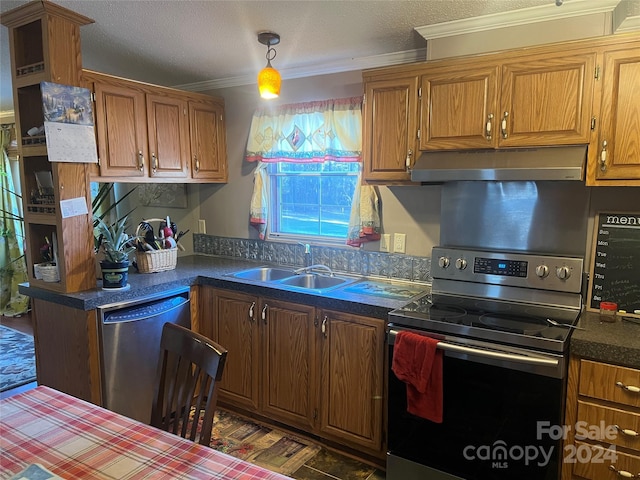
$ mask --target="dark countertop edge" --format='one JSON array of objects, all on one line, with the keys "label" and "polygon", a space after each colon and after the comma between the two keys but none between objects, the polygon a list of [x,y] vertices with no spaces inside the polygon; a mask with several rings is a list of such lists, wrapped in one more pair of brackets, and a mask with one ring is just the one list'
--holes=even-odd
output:
[{"label": "dark countertop edge", "polygon": [[586,311],[581,316],[578,325],[586,330],[575,330],[572,334],[570,344],[570,354],[586,359],[632,368],[640,369],[640,325],[619,320],[614,323],[601,322],[598,313]]},{"label": "dark countertop edge", "polygon": [[[207,285],[280,300],[306,304],[321,308],[333,309],[364,316],[386,320],[389,311],[409,303],[412,299],[394,300],[368,295],[361,295],[344,292],[344,287],[321,294],[298,292],[275,286],[263,286],[254,282],[231,278],[226,275],[240,270],[266,264],[246,259],[200,255],[181,257],[175,270],[149,274],[129,273],[130,289],[122,291],[110,291],[99,288],[83,292],[67,294],[32,287],[28,284],[20,284],[20,294],[86,311],[114,303],[120,303],[180,287],[189,287],[195,285]],[[570,353],[579,357],[633,368],[640,368],[640,325],[626,322],[602,323],[597,313],[584,311],[578,323],[586,330],[575,330],[571,335]]]},{"label": "dark countertop edge", "polygon": [[[389,311],[409,303],[411,299],[396,300],[380,297],[343,292],[344,287],[329,291],[322,294],[294,291],[285,287],[279,288],[276,284],[267,286],[255,282],[229,277],[228,274],[244,269],[267,264],[244,259],[202,255],[180,256],[176,270],[146,274],[137,273],[132,267],[129,274],[129,289],[123,290],[98,288],[76,293],[63,293],[30,286],[27,282],[19,286],[19,292],[30,297],[86,311],[112,304],[136,300],[146,296],[156,295],[160,292],[196,285],[206,285],[280,300],[306,304],[322,308],[341,310],[350,313],[386,320]],[[423,295],[426,291],[415,296]]]}]

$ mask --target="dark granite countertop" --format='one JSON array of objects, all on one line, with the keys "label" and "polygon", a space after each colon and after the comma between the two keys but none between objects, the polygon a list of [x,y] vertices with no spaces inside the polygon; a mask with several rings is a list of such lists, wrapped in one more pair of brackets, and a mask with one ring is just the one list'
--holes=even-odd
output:
[{"label": "dark granite countertop", "polygon": [[598,313],[590,312],[583,312],[579,321],[578,325],[585,330],[575,330],[572,335],[570,345],[570,354],[584,358],[634,368],[640,368],[640,324],[623,321],[619,318],[615,323],[609,323],[601,322]]},{"label": "dark granite countertop", "polygon": [[[243,259],[201,255],[194,255],[179,258],[176,270],[147,274],[136,273],[132,268],[129,278],[130,289],[112,291],[99,288],[78,293],[64,294],[32,287],[27,284],[20,285],[20,292],[28,296],[84,310],[89,310],[114,303],[124,302],[180,287],[195,285],[208,285],[276,299],[342,311],[386,320],[389,311],[404,305],[411,299],[398,299],[360,293],[352,288],[353,284],[320,294],[311,292],[299,292],[273,284],[266,286],[257,282],[228,277],[231,272],[266,264]],[[619,320],[614,323],[601,323],[597,313],[583,312],[578,325],[586,330],[575,330],[572,334],[569,353],[585,358],[640,369],[640,325]],[[367,282],[385,284],[391,283],[382,279],[363,277]],[[424,289],[424,294],[429,290],[429,285],[410,282],[405,284]]]},{"label": "dark granite countertop", "polygon": [[[195,285],[207,285],[298,303],[302,303],[322,308],[334,309],[375,318],[386,319],[389,311],[402,306],[409,302],[411,298],[397,299],[355,292],[347,286],[321,293],[293,291],[287,287],[274,284],[267,286],[258,282],[230,277],[227,274],[266,264],[237,258],[200,255],[179,257],[176,269],[170,271],[144,274],[138,273],[132,268],[128,279],[130,287],[125,290],[107,289],[98,288],[82,292],[65,294],[33,287],[28,284],[20,284],[20,292],[31,297],[86,311],[107,305],[136,299],[181,287]],[[410,282],[405,282],[415,288],[422,289],[415,297],[422,295],[428,291],[429,285]],[[387,284],[392,281],[365,277],[361,277],[369,282]],[[393,281],[394,284],[405,283]]]}]

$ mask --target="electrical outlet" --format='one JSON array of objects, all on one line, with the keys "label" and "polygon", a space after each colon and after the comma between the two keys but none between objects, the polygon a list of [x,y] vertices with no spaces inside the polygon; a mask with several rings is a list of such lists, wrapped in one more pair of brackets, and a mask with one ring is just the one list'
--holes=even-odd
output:
[{"label": "electrical outlet", "polygon": [[198,222],[198,233],[202,234],[206,234],[206,221],[203,219],[199,219]]},{"label": "electrical outlet", "polygon": [[394,240],[393,251],[399,253],[405,253],[406,251],[406,234],[402,233],[395,233],[394,236]]},{"label": "electrical outlet", "polygon": [[390,238],[390,234],[382,234],[381,237],[380,241],[379,250],[383,252],[389,252],[390,250],[390,243],[391,239]]}]

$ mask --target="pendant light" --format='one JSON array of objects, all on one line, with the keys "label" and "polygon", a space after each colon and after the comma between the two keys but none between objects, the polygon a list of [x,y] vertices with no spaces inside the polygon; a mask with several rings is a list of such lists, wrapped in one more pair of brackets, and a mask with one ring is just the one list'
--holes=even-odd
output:
[{"label": "pendant light", "polygon": [[280,36],[272,31],[258,32],[258,41],[262,44],[267,46],[266,58],[267,62],[265,68],[260,71],[257,78],[258,89],[262,98],[267,99],[277,98],[280,92],[281,78],[280,73],[271,66],[271,62],[276,56],[276,50],[272,47],[280,42]]}]

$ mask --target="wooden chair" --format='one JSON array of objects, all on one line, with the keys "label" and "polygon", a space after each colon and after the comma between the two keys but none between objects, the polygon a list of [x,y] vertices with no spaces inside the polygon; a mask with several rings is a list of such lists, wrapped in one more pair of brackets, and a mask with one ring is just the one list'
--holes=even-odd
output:
[{"label": "wooden chair", "polygon": [[217,387],[223,373],[227,352],[224,348],[204,336],[183,327],[167,322],[163,328],[161,340],[161,350],[156,379],[156,384],[151,415],[151,425],[209,447],[217,396]]}]

